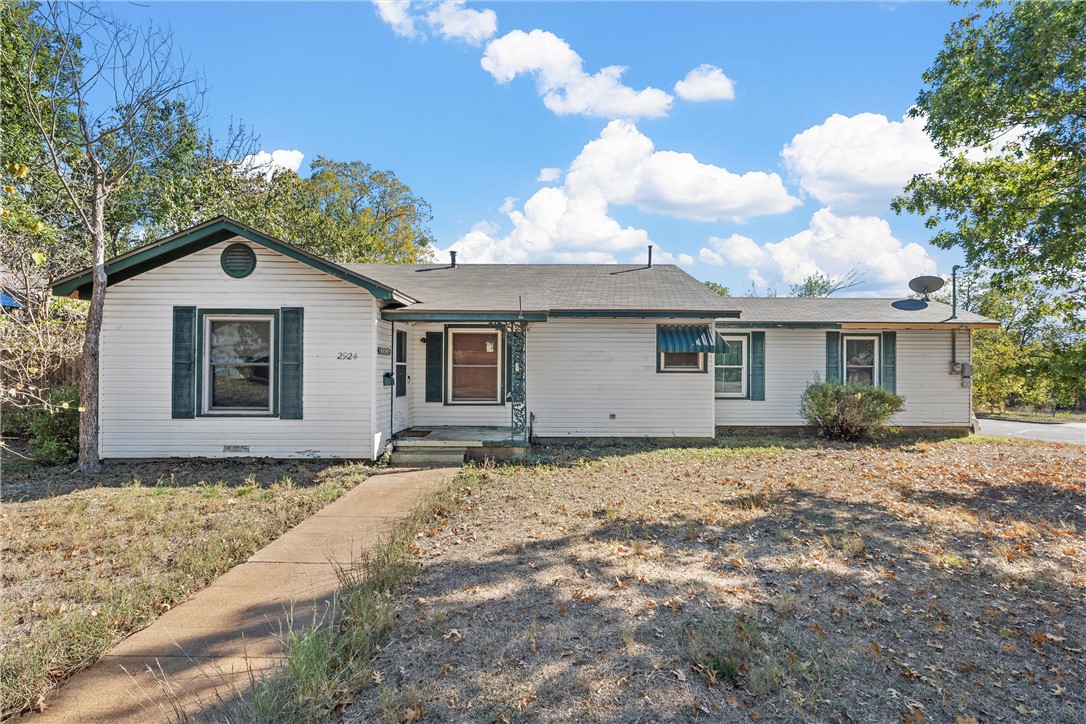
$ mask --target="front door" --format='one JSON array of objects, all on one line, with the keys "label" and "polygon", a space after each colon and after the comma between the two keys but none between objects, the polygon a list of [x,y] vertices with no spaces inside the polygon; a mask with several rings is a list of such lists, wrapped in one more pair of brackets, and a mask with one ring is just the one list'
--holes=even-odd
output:
[{"label": "front door", "polygon": [[409,427],[409,402],[408,391],[409,387],[408,366],[408,336],[406,331],[396,330],[394,344],[393,426],[393,434]]}]

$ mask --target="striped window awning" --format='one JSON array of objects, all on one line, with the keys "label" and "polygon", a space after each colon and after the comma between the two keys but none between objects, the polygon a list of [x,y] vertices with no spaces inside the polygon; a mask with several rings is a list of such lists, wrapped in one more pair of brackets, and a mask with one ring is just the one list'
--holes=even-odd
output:
[{"label": "striped window awning", "polygon": [[657,331],[657,347],[658,353],[712,353],[715,349],[712,330],[710,326],[704,325],[688,325],[684,326],[658,326]]}]

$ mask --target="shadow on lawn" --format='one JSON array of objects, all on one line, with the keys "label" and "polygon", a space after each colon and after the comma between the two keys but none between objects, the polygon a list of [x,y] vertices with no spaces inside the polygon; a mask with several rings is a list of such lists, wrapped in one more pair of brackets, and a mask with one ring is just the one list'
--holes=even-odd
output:
[{"label": "shadow on lawn", "polygon": [[218,485],[234,488],[256,485],[266,486],[289,479],[291,485],[304,488],[321,484],[324,475],[350,464],[342,461],[328,460],[319,461],[301,460],[239,459],[221,460],[179,458],[153,461],[107,462],[101,474],[88,476],[73,471],[74,465],[45,467],[28,463],[12,465],[7,458],[4,462],[4,502],[34,501],[92,488],[117,488],[136,485],[152,488],[183,488],[207,485]]},{"label": "shadow on lawn", "polygon": [[[1067,642],[1086,637],[1081,611],[1082,591],[1071,584],[1072,563],[1055,562],[1063,575],[1025,571],[1010,575],[984,560],[990,556],[979,537],[934,541],[928,524],[897,515],[877,504],[849,502],[791,489],[772,496],[736,500],[751,515],[746,522],[728,525],[677,514],[664,520],[617,516],[613,510],[594,511],[587,527],[575,534],[521,540],[482,559],[461,557],[428,565],[412,596],[422,597],[421,614],[411,614],[377,665],[395,686],[398,705],[419,701],[427,719],[541,719],[747,721],[753,707],[770,719],[892,720],[919,704],[929,720],[949,720],[964,712],[983,719],[1005,714],[1023,700],[1039,719],[1065,720],[1086,705],[1086,666],[1079,657],[1029,637],[1032,630],[1062,631]],[[350,721],[376,715],[372,708]]]}]

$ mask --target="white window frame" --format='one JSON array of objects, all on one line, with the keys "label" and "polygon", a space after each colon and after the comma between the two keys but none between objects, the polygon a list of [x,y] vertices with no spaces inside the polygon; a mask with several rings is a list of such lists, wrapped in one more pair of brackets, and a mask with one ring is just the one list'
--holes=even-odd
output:
[{"label": "white window frame", "polygon": [[[447,331],[446,388],[448,392],[445,404],[456,405],[499,405],[504,404],[503,389],[504,350],[502,331],[498,329],[490,328],[449,328]],[[497,360],[495,368],[497,379],[495,398],[482,400],[476,399],[468,400],[456,399],[453,381],[454,366],[467,367],[475,366],[482,367],[481,365],[454,365],[455,336],[468,334],[483,334],[496,336],[496,346]]]},{"label": "white window frame", "polygon": [[[278,360],[277,350],[278,332],[275,314],[233,314],[211,313],[203,315],[201,372],[202,376],[201,404],[202,414],[210,416],[218,415],[231,416],[265,416],[274,414],[276,401],[276,386],[278,382],[277,368]],[[268,368],[269,372],[269,384],[268,405],[262,408],[212,407],[212,390],[211,333],[212,323],[217,321],[253,321],[268,322],[270,331]]]},{"label": "white window frame", "polygon": [[877,386],[880,384],[880,353],[881,339],[879,335],[842,335],[841,360],[842,380],[842,384],[849,384],[848,379],[847,341],[868,340],[873,341],[872,385]]},{"label": "white window frame", "polygon": [[697,354],[697,362],[696,366],[686,365],[670,365],[666,362],[668,354],[688,354],[686,353],[675,353],[661,352],[659,355],[659,372],[697,373],[704,372],[706,368],[705,353],[701,352],[692,354]]},{"label": "white window frame", "polygon": [[728,335],[718,334],[719,338],[724,341],[731,342],[742,342],[742,360],[740,365],[741,369],[741,393],[725,393],[715,392],[716,369],[734,368],[737,365],[717,365],[715,359],[716,355],[714,354],[713,376],[714,380],[714,390],[716,398],[744,398],[748,397],[749,371],[749,350],[750,338],[746,335]]}]

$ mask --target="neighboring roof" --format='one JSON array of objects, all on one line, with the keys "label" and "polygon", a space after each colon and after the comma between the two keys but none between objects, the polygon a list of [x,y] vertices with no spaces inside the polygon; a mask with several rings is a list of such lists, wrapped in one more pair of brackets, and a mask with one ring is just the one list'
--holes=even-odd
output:
[{"label": "neighboring roof", "polygon": [[[238,237],[269,248],[349,283],[365,288],[378,298],[408,303],[416,300],[396,294],[396,290],[339,265],[307,252],[293,245],[221,215],[201,224],[109,260],[105,265],[109,286],[223,241]],[[82,298],[89,298],[92,281],[92,270],[85,270],[57,280],[51,284],[55,296],[70,296],[75,292]]]},{"label": "neighboring roof", "polygon": [[852,326],[865,324],[883,326],[926,326],[939,325],[998,326],[998,322],[973,313],[958,309],[956,318],[952,318],[952,306],[932,301],[926,302],[917,299],[851,298],[728,297],[727,301],[730,306],[740,311],[739,319],[720,322],[720,326]]},{"label": "neighboring roof", "polygon": [[454,267],[448,264],[409,265],[349,264],[348,268],[396,289],[421,301],[399,309],[384,311],[389,318],[409,319],[442,313],[520,313],[551,316],[606,316],[611,313],[634,316],[657,316],[722,317],[734,315],[735,306],[674,265],[505,264],[461,264]]}]

